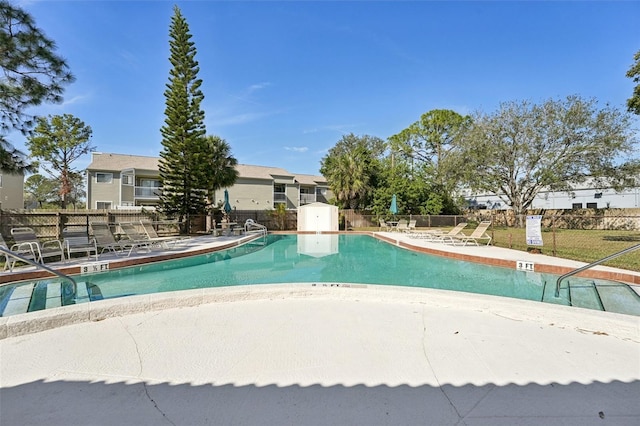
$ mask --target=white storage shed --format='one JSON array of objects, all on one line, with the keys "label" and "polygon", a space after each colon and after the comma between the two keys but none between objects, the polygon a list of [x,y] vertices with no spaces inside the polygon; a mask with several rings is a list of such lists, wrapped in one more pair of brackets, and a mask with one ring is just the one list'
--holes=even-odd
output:
[{"label": "white storage shed", "polygon": [[297,229],[298,231],[322,233],[323,232],[338,232],[338,207],[336,206],[317,202],[304,205],[298,208]]}]

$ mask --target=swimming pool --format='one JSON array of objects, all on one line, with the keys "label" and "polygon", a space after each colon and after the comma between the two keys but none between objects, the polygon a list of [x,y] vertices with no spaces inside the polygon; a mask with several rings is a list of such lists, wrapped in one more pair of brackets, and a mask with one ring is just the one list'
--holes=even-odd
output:
[{"label": "swimming pool", "polygon": [[234,248],[202,255],[114,270],[108,272],[74,277],[78,283],[78,288],[57,278],[0,286],[0,311],[3,316],[71,304],[135,295],[191,289],[257,284],[286,283],[316,284],[327,283],[377,284],[441,289],[485,294],[584,307],[636,315],[640,315],[640,299],[636,293],[624,284],[599,280],[572,278],[569,287],[564,284],[560,298],[554,297],[557,276],[489,266],[443,258],[403,249],[366,235],[316,234],[310,235],[270,235]]}]

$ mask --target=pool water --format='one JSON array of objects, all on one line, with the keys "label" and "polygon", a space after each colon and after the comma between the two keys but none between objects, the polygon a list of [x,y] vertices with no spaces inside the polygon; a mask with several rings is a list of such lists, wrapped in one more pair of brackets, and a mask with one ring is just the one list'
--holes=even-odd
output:
[{"label": "pool water", "polygon": [[[274,235],[230,249],[203,255],[120,269],[98,274],[77,276],[78,288],[57,279],[49,279],[0,287],[0,311],[3,316],[19,313],[22,308],[11,308],[11,294],[23,295],[29,311],[64,305],[125,296],[191,289],[269,283],[357,283],[430,288],[478,293],[568,305],[572,304],[589,308],[640,315],[640,297],[625,284],[596,280],[572,278],[570,282],[571,289],[563,283],[561,298],[554,297],[557,276],[457,261],[407,250],[365,235]],[[612,296],[601,297],[603,292]]]}]

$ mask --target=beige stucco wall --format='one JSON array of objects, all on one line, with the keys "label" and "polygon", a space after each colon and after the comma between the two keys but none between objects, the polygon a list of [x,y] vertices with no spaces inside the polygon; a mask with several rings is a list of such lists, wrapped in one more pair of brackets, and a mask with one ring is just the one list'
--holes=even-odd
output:
[{"label": "beige stucco wall", "polygon": [[299,190],[298,186],[294,185],[291,185],[286,187],[287,203],[287,209],[295,209],[298,207],[299,201]]},{"label": "beige stucco wall", "polygon": [[[230,205],[237,210],[252,210],[273,209],[273,183],[270,181],[258,179],[239,178],[234,185],[228,188]],[[224,188],[216,192],[215,203],[217,204],[224,201]]]},{"label": "beige stucco wall", "polygon": [[[95,209],[98,202],[111,202],[114,208],[120,204],[120,174],[117,172],[98,172],[92,171],[88,173],[87,207],[91,209]],[[96,182],[96,173],[113,173],[113,178],[111,183],[100,183]]]},{"label": "beige stucco wall", "polygon": [[0,171],[1,182],[0,187],[0,208],[5,209],[24,209],[24,176],[21,174],[10,174]]}]

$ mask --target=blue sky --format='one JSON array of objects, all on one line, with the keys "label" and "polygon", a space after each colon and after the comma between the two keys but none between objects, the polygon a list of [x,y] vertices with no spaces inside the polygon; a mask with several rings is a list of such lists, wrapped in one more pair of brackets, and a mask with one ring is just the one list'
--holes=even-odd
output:
[{"label": "blue sky", "polygon": [[[625,76],[640,45],[640,1],[579,2],[451,2],[417,1],[399,2],[333,1],[315,2],[293,1],[270,2],[258,1],[25,1],[17,3],[33,16],[38,26],[57,43],[59,54],[66,58],[78,81],[67,87],[64,104],[39,106],[28,111],[37,115],[72,113],[94,129],[92,142],[100,152],[158,156],[162,148],[160,131],[164,118],[164,93],[170,67],[168,32],[174,4],[179,6],[188,23],[197,48],[208,133],[226,139],[239,163],[280,167],[294,173],[318,174],[322,157],[347,133],[385,138],[401,131],[431,109],[451,109],[463,114],[495,111],[501,102],[519,100],[541,101],[576,94],[621,108],[632,94],[633,82]],[[15,146],[24,150],[24,138],[14,132],[8,136]],[[89,164],[89,156],[76,164],[80,169]]]}]

